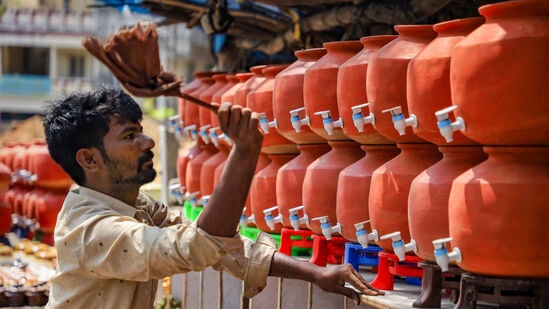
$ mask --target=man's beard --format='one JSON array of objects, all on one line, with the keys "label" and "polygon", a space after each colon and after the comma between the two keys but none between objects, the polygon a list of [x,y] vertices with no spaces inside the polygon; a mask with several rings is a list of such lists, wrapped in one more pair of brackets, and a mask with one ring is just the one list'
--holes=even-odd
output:
[{"label": "man's beard", "polygon": [[138,159],[137,169],[133,175],[127,175],[127,172],[134,168],[129,166],[129,162],[122,160],[115,161],[108,159],[106,161],[115,184],[122,185],[124,184],[141,186],[154,180],[156,176],[156,172],[154,168],[147,168],[143,169],[143,164],[153,159],[153,155],[152,151],[148,151]]}]

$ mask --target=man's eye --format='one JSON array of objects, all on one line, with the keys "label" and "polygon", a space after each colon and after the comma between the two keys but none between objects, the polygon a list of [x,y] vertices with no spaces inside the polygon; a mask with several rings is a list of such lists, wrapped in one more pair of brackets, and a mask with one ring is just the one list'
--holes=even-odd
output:
[{"label": "man's eye", "polygon": [[128,139],[132,139],[135,138],[136,135],[134,134],[129,134],[124,138]]}]

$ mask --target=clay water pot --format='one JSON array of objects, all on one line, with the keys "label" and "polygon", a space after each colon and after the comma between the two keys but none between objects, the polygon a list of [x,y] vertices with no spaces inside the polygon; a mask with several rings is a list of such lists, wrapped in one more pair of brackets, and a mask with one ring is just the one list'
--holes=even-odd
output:
[{"label": "clay water pot", "polygon": [[258,65],[250,68],[250,72],[254,74],[246,81],[243,84],[236,92],[234,98],[234,104],[239,105],[245,107],[247,106],[247,97],[250,92],[254,89],[262,82],[266,79],[262,71],[267,65]]},{"label": "clay water pot", "polygon": [[[205,72],[195,72],[192,74],[194,78],[193,80],[181,88],[181,92],[185,94],[191,95],[194,90],[198,89],[201,85],[202,83],[200,77],[205,76],[210,76],[213,74],[212,73],[208,71],[203,71]],[[185,110],[186,100],[182,98],[178,98],[178,110],[180,121],[185,125],[184,120],[185,122]],[[192,104],[194,103],[190,103],[188,104]]]},{"label": "clay water pot", "polygon": [[9,168],[13,171],[13,159],[18,149],[16,143],[7,143],[1,148],[2,152],[2,163],[3,163]]},{"label": "clay water pot", "polygon": [[[254,172],[254,177],[261,171],[271,163],[271,160],[268,155],[264,153],[260,153],[259,159]],[[244,208],[243,214],[248,218],[253,215],[252,214],[251,199],[251,194],[249,193],[246,200],[245,209]],[[248,226],[256,227],[255,223],[249,221]]]},{"label": "clay water pot", "polygon": [[[208,103],[212,103],[213,101],[212,99],[216,92],[222,89],[226,86],[228,82],[226,78],[227,74],[214,74],[212,77],[214,81],[213,85],[199,95],[200,99]],[[199,117],[200,129],[206,126],[212,127],[212,118],[217,115],[210,110],[206,108],[200,107],[199,110]],[[209,134],[209,130],[205,131]]]},{"label": "clay water pot", "polygon": [[319,217],[328,216],[329,223],[333,226],[337,224],[336,205],[339,173],[345,168],[362,158],[364,154],[359,144],[352,140],[332,141],[327,141],[332,149],[314,161],[307,167],[303,183],[303,198],[304,212],[309,216],[309,229],[318,234],[322,234],[319,221],[311,219]]},{"label": "clay water pot", "polygon": [[455,45],[484,22],[484,18],[478,17],[459,19],[434,24],[433,28],[439,35],[420,51],[408,64],[406,92],[409,112],[417,117],[417,127],[412,128],[413,133],[422,138],[438,145],[469,145],[477,143],[466,137],[459,130],[453,134],[453,140],[449,144],[440,133],[437,123],[436,112],[452,105],[450,86],[450,67],[451,53]]},{"label": "clay water pot", "polygon": [[[297,146],[300,152],[296,157],[281,167],[278,171],[276,187],[276,198],[279,212],[283,219],[283,227],[292,228],[290,221],[290,209],[303,205],[303,184],[307,167],[313,162],[321,156],[327,153],[332,148],[326,143],[320,143],[318,144],[298,144]],[[307,224],[301,224],[300,229],[308,229]],[[297,214],[302,217],[302,212]]]},{"label": "clay water pot", "polygon": [[221,102],[230,102],[234,104],[236,92],[240,89],[247,80],[253,76],[253,72],[248,72],[244,73],[239,73],[235,74],[235,75],[238,80],[237,84],[234,85],[221,96]]},{"label": "clay water pot", "polygon": [[337,79],[337,100],[338,110],[344,123],[343,132],[345,135],[361,144],[393,144],[395,143],[376,131],[371,123],[362,123],[360,132],[354,122],[353,117],[356,113],[353,108],[364,114],[360,117],[369,116],[369,110],[366,106],[362,107],[358,107],[368,102],[366,87],[366,76],[369,60],[372,53],[395,39],[397,35],[380,35],[376,36],[362,37],[359,42],[363,45],[363,49],[340,66]]},{"label": "clay water pot", "polygon": [[[200,108],[197,104],[189,102],[184,103],[184,125],[186,129],[193,125],[195,126],[195,130],[198,130],[200,126],[200,122],[199,111]],[[206,72],[196,76],[201,82],[200,86],[194,90],[188,92],[188,94],[197,98],[210,87],[214,84],[214,80],[210,77],[216,73],[214,72]]]},{"label": "clay water pot", "polygon": [[[407,105],[406,87],[407,81],[407,68],[410,61],[430,42],[437,36],[431,25],[398,25],[393,27],[398,34],[398,37],[375,52],[371,55],[367,72],[366,88],[370,105],[369,109],[375,119],[374,128],[380,133],[389,139],[399,143],[425,143],[425,141],[414,134],[410,126],[406,126],[402,136],[395,128],[393,118],[399,114],[398,118],[409,116]],[[388,110],[399,107],[401,111],[394,110],[395,116]]]},{"label": "clay water pot", "polygon": [[223,152],[226,159],[219,163],[214,172],[214,189],[220,179],[225,166],[232,147],[226,146],[223,146],[219,147],[219,152]]},{"label": "clay water pot", "polygon": [[250,204],[252,212],[255,218],[255,225],[262,231],[270,233],[280,233],[282,225],[278,223],[272,229],[266,224],[264,210],[277,206],[277,202],[276,187],[278,170],[285,164],[297,156],[297,154],[269,154],[270,161],[272,162],[255,175],[250,186]]},{"label": "clay water pot", "polygon": [[12,223],[11,214],[12,216],[12,210],[10,206],[3,200],[3,195],[0,199],[0,235],[4,235],[10,232],[11,231]]},{"label": "clay water pot", "polygon": [[458,265],[463,269],[472,273],[491,276],[541,278],[549,278],[549,268],[547,264],[549,257],[549,248],[545,245],[549,239],[546,223],[549,213],[549,147],[484,147],[484,151],[489,155],[488,159],[463,173],[454,180],[449,198],[449,228],[452,246],[461,250],[462,260]]},{"label": "clay water pot", "polygon": [[217,148],[211,144],[204,144],[200,143],[199,145],[201,152],[195,157],[189,160],[187,165],[186,172],[185,182],[186,192],[191,193],[200,192],[196,197],[198,198],[202,196],[201,187],[201,170],[203,165],[205,161],[217,153]]},{"label": "clay water pot", "polygon": [[[373,172],[370,185],[368,208],[371,221],[371,227],[377,230],[380,237],[395,232],[400,231],[402,240],[406,243],[410,243],[410,236],[408,220],[408,201],[411,183],[420,173],[440,160],[443,157],[437,149],[436,145],[427,143],[420,143],[418,144],[396,144],[401,151],[399,155],[382,165]],[[377,242],[386,252],[393,252],[392,243],[391,239],[380,240]]]},{"label": "clay water pot", "polygon": [[39,144],[34,146],[31,153],[32,155],[32,159],[30,163],[30,170],[33,175],[36,175],[36,180],[33,181],[33,185],[43,188],[63,190],[68,190],[74,182],[66,172],[52,158],[48,150],[47,145],[43,144]]},{"label": "clay water pot", "polygon": [[[344,63],[363,49],[363,45],[357,40],[355,41],[341,41],[324,43],[323,46],[327,51],[326,55],[322,57],[305,71],[303,87],[304,94],[304,102],[306,114],[309,118],[311,129],[318,135],[327,140],[350,140],[350,138],[344,135],[340,126],[335,125],[340,118],[337,103],[337,80],[339,67]],[[325,124],[331,119],[332,123],[327,125],[334,127],[329,133],[325,128]]]},{"label": "clay water pot", "polygon": [[524,0],[522,1],[510,1],[481,6],[478,12],[487,19],[485,23],[472,32],[455,46],[452,52],[450,75],[452,101],[457,107],[455,115],[463,118],[466,129],[462,134],[484,145],[549,145],[549,116],[549,106],[546,102],[549,95],[549,62],[546,57],[549,53],[549,2],[542,0]]},{"label": "clay water pot", "polygon": [[190,148],[185,151],[179,151],[178,156],[176,162],[177,174],[179,182],[182,187],[186,187],[186,173],[188,162],[196,157],[201,151],[201,149],[198,142],[193,144]]},{"label": "clay water pot", "polygon": [[6,191],[9,187],[11,183],[11,170],[6,164],[2,163],[0,163],[0,193]]},{"label": "clay water pot", "polygon": [[68,191],[64,190],[49,190],[37,198],[34,205],[35,215],[36,220],[39,224],[39,230],[45,233],[53,233],[55,226],[58,214],[61,209],[65,199]]},{"label": "clay water pot", "polygon": [[273,122],[273,95],[276,75],[289,66],[286,64],[281,65],[270,65],[265,67],[262,72],[265,77],[262,82],[258,84],[255,88],[251,90],[247,96],[247,107],[260,115],[260,126],[264,136],[262,147],[261,151],[268,154],[279,154],[298,153],[297,147],[295,143],[287,139],[278,133],[275,122]]},{"label": "clay water pot", "polygon": [[482,150],[482,146],[439,146],[438,149],[443,155],[442,159],[425,170],[412,180],[408,200],[408,220],[411,239],[415,239],[417,247],[416,254],[425,260],[435,262],[433,240],[449,237],[449,227],[448,206],[453,180],[467,170],[477,165],[486,159],[487,155]]},{"label": "clay water pot", "polygon": [[290,65],[276,76],[273,97],[273,113],[278,125],[278,131],[281,135],[297,144],[308,144],[323,143],[327,140],[314,133],[308,125],[301,125],[297,133],[292,124],[290,111],[295,111],[298,118],[306,113],[297,109],[304,109],[303,88],[305,71],[327,53],[325,48],[311,48],[294,52],[297,60]]},{"label": "clay water pot", "polygon": [[[342,236],[351,241],[357,242],[356,231],[354,224],[362,222],[370,219],[369,215],[368,204],[372,173],[383,164],[392,159],[399,153],[399,149],[395,146],[391,145],[362,145],[361,148],[366,154],[359,160],[345,168],[339,173],[337,194],[336,207],[336,212],[337,222],[341,223],[342,232]],[[366,229],[371,232],[370,226],[367,224]]]},{"label": "clay water pot", "polygon": [[[227,74],[226,76],[225,74],[226,83],[223,87],[213,94],[211,102],[220,104],[224,102],[221,99],[225,92],[227,91],[234,86],[239,82],[238,78],[233,74]],[[220,124],[219,125],[219,120],[217,114],[212,112],[211,113],[211,122],[212,128],[218,128]],[[218,129],[218,134],[222,133],[220,129]]]},{"label": "clay water pot", "polygon": [[218,150],[215,154],[210,157],[203,162],[202,167],[200,171],[200,191],[202,196],[209,195],[213,193],[214,188],[214,184],[215,172],[218,166],[225,161],[228,157],[228,151],[221,151],[222,148],[226,149],[229,147],[225,145],[219,145]]}]

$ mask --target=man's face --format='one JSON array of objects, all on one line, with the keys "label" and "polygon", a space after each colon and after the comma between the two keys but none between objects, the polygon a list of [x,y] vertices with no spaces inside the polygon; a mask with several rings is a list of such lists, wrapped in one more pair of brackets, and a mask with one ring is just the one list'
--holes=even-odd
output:
[{"label": "man's face", "polygon": [[110,173],[111,179],[114,185],[131,185],[140,186],[146,183],[153,181],[156,176],[156,172],[153,166],[152,158],[154,156],[151,150],[155,145],[153,140],[143,133],[143,129],[139,122],[121,121],[116,117],[111,117],[109,130],[103,139],[106,156],[104,159]]}]

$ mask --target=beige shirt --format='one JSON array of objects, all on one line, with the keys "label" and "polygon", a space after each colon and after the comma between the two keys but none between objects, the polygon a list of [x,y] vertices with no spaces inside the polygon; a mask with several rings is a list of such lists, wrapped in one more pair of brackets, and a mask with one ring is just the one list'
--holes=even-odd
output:
[{"label": "beige shirt", "polygon": [[58,253],[57,271],[51,280],[51,289],[47,308],[152,308],[156,292],[157,280],[178,273],[202,270],[210,266],[217,270],[226,272],[244,281],[244,295],[249,298],[258,293],[264,288],[276,245],[270,236],[262,233],[255,243],[237,234],[231,238],[211,236],[193,222],[183,219],[174,211],[141,192],[135,208],[109,196],[84,187],[78,187],[70,191],[60,212],[55,230],[55,243]]}]

